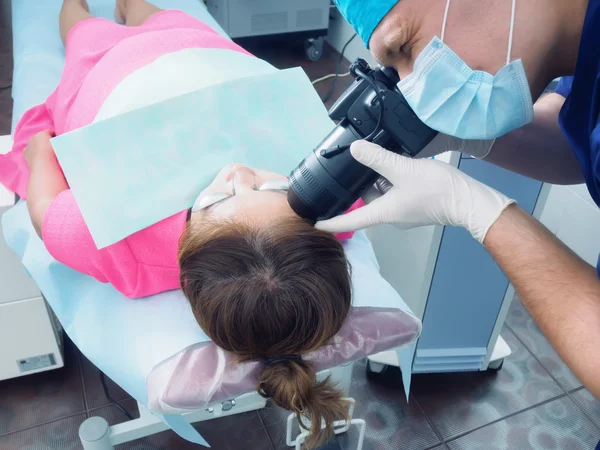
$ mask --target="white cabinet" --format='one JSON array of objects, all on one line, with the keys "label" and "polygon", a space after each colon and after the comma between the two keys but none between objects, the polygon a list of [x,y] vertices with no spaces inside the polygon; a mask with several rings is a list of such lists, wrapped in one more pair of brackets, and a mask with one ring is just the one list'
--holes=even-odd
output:
[{"label": "white cabinet", "polygon": [[[62,344],[62,329],[47,305],[35,283],[27,274],[18,257],[9,249],[4,240],[0,222],[0,380],[6,379],[58,368],[64,366]],[[15,196],[0,186],[0,216],[13,205]],[[0,152],[5,153],[10,149],[10,138],[6,136],[0,138]]]}]

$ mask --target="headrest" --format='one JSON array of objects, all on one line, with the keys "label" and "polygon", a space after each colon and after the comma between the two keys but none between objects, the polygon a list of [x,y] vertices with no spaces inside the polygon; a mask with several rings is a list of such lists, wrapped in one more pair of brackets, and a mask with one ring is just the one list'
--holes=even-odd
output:
[{"label": "headrest", "polygon": [[[255,389],[262,362],[233,364],[233,357],[215,346],[199,327],[180,289],[137,300],[130,300],[110,286],[65,267],[52,258],[32,227],[26,204],[21,202],[2,215],[2,229],[8,246],[19,255],[27,271],[37,284],[71,339],[87,358],[137,400],[157,414],[194,409],[218,400],[230,398]],[[370,355],[414,344],[420,335],[421,323],[395,290],[381,275],[372,245],[361,230],[342,243],[352,271],[352,310],[343,327],[330,344],[307,356],[319,370],[336,366]]]},{"label": "headrest", "polygon": [[[236,363],[235,356],[224,351],[211,342],[198,345],[185,350],[156,367],[150,374],[147,380],[148,404],[150,410],[162,414],[175,414],[202,409],[212,403],[225,401],[256,390],[258,382],[258,376],[264,365],[262,361]],[[345,364],[387,350],[403,347],[414,343],[420,334],[421,324],[416,317],[400,309],[384,308],[354,307],[345,324],[329,345],[323,347],[305,357],[319,371]]]},{"label": "headrest", "polygon": [[334,0],[340,12],[353,27],[361,38],[368,49],[369,47],[369,41],[374,31],[381,21],[396,4],[399,0]]}]

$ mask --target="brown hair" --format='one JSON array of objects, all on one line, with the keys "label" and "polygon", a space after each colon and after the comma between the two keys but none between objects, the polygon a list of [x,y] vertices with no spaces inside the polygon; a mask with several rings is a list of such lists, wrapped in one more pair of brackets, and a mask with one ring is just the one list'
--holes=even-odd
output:
[{"label": "brown hair", "polygon": [[[300,218],[288,218],[265,228],[253,227],[239,222],[208,220],[196,226],[189,224],[181,239],[179,253],[181,286],[199,324],[216,345],[238,356],[241,361],[305,354],[327,344],[342,327],[351,307],[351,288],[349,268],[342,245],[332,234],[319,230]],[[328,379],[317,383],[315,369],[309,361],[295,359],[284,359],[265,366],[259,375],[258,390],[260,394],[273,400],[275,404],[296,413],[301,424],[301,414],[311,421],[310,436],[307,444],[309,448],[317,445],[331,432],[333,421],[347,417],[348,404]],[[321,432],[321,419],[325,422],[325,436]]]}]

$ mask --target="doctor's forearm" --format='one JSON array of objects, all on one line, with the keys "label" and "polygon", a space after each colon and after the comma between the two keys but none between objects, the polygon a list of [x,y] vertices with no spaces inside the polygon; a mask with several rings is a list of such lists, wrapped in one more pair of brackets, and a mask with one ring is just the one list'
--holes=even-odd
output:
[{"label": "doctor's forearm", "polygon": [[530,313],[553,346],[574,373],[596,397],[600,398],[600,316],[600,283],[595,269],[576,255],[540,223],[516,205],[509,206],[487,233],[484,244],[511,281]]},{"label": "doctor's forearm", "polygon": [[545,96],[536,102],[534,109],[534,122],[497,139],[491,151],[485,160],[494,164],[529,177],[546,182],[556,184],[578,184],[584,182],[581,168],[558,123],[558,115],[565,99],[558,94],[553,93]]}]

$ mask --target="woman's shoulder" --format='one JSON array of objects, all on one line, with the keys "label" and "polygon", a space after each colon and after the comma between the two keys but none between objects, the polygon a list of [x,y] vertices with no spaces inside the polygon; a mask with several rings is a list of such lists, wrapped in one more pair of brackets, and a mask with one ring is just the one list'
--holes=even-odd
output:
[{"label": "woman's shoulder", "polygon": [[128,245],[135,257],[137,261],[141,264],[160,267],[178,267],[177,257],[179,240],[185,228],[188,218],[188,210],[184,210],[155,224],[137,232],[126,239]]}]

